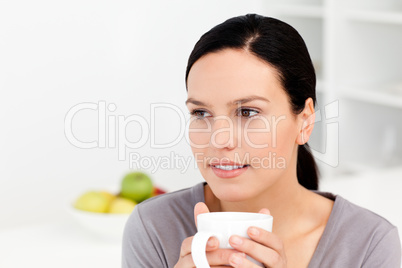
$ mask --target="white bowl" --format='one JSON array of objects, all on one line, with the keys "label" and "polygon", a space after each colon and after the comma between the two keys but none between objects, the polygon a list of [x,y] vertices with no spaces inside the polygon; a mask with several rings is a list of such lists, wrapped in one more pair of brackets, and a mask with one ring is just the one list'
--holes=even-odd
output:
[{"label": "white bowl", "polygon": [[[78,199],[81,194],[86,191],[81,191],[81,192],[72,194],[68,199],[66,209],[69,214],[87,231],[99,237],[105,238],[109,240],[121,241],[125,225],[130,215],[130,214],[99,213],[94,212],[90,212],[77,209],[73,206],[74,201]],[[116,186],[102,187],[98,187],[98,189],[92,189],[98,191],[107,191],[111,193],[118,193],[120,189],[120,186]]]},{"label": "white bowl", "polygon": [[100,237],[117,241],[121,241],[125,225],[130,215],[131,214],[116,214],[89,212],[77,209],[72,206],[72,204],[68,204],[67,209],[68,213],[74,217],[80,224],[82,226],[88,231]]}]

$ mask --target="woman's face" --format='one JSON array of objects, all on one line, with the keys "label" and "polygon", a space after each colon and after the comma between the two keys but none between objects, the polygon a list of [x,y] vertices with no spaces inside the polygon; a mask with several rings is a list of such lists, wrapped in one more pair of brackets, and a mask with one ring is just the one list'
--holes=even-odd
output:
[{"label": "woman's face", "polygon": [[281,184],[280,179],[291,174],[295,175],[297,154],[297,138],[300,133],[301,125],[299,118],[292,113],[288,97],[278,79],[277,71],[268,64],[245,50],[226,49],[222,51],[208,54],[200,58],[192,67],[187,80],[188,92],[187,106],[192,115],[189,127],[189,136],[192,150],[201,173],[217,197],[222,200],[231,201],[240,201],[256,197],[268,189]]}]

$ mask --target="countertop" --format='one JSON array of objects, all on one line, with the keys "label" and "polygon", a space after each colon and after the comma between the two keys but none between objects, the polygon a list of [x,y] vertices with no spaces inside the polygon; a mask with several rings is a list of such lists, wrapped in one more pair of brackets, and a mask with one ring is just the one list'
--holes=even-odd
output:
[{"label": "countertop", "polygon": [[2,252],[0,260],[0,267],[9,268],[37,267],[46,268],[54,267],[63,268],[70,268],[93,267],[102,268],[121,267],[121,245],[120,241],[114,240],[107,240],[88,232],[72,219],[69,221],[57,221],[50,223],[37,224],[30,226],[21,227],[0,232],[0,251]]}]

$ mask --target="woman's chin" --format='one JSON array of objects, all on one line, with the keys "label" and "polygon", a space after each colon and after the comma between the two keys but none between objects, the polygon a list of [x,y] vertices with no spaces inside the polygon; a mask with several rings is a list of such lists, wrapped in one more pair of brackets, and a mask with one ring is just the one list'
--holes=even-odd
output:
[{"label": "woman's chin", "polygon": [[231,185],[215,183],[208,183],[214,195],[220,200],[226,202],[240,202],[248,200],[252,198],[253,194],[248,191],[243,187],[245,186],[237,185]]}]

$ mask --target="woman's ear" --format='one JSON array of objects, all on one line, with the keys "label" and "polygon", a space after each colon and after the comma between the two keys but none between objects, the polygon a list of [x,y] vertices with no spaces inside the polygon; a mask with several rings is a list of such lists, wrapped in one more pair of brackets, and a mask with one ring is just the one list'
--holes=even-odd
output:
[{"label": "woman's ear", "polygon": [[300,119],[301,123],[300,131],[298,135],[296,140],[297,144],[302,145],[308,142],[314,127],[315,117],[315,113],[314,104],[312,98],[308,98],[305,102],[305,107],[302,112],[298,115]]}]

